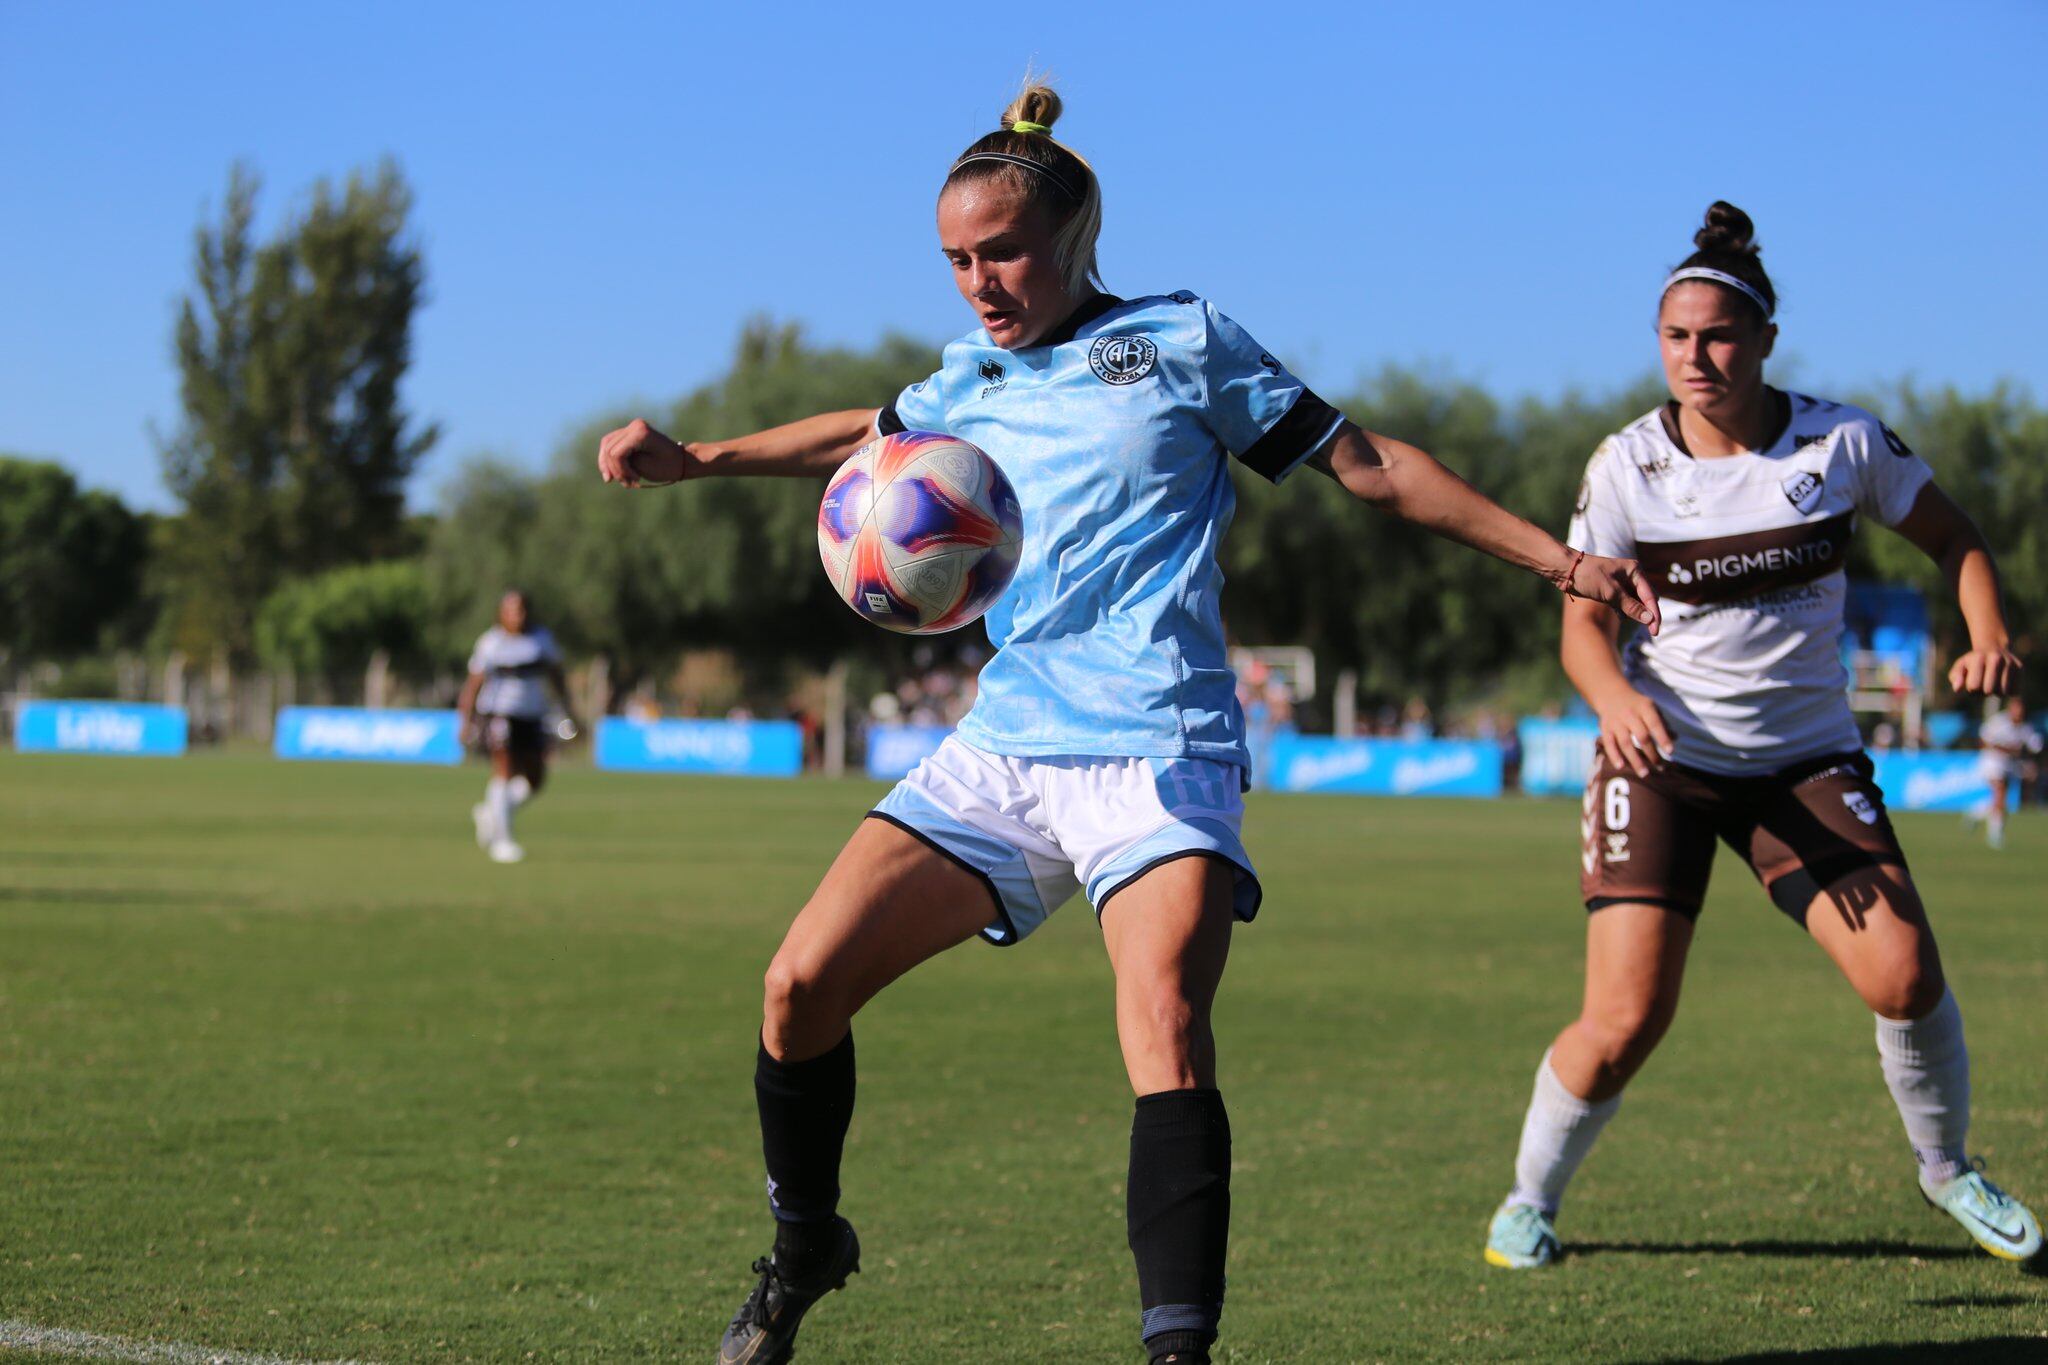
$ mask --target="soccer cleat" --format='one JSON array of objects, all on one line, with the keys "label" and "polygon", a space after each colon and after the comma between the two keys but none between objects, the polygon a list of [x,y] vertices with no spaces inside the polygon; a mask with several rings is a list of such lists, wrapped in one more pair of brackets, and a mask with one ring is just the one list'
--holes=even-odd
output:
[{"label": "soccer cleat", "polygon": [[2043,1234],[2038,1221],[2030,1211],[1983,1176],[1981,1160],[1971,1163],[1973,1168],[1933,1189],[1922,1183],[1922,1195],[1930,1205],[1950,1214],[1966,1229],[1981,1248],[1995,1257],[2018,1262],[2032,1259],[2043,1247]]},{"label": "soccer cleat", "polygon": [[1503,1204],[1491,1222],[1484,1258],[1490,1264],[1498,1267],[1519,1269],[1540,1267],[1552,1263],[1562,1252],[1550,1216],[1529,1204]]},{"label": "soccer cleat", "polygon": [[488,851],[495,841],[495,827],[488,803],[478,803],[472,807],[472,817],[477,846]]},{"label": "soccer cleat", "polygon": [[525,855],[522,847],[508,838],[498,838],[491,843],[488,852],[492,861],[502,864],[509,864],[521,862]]},{"label": "soccer cleat", "polygon": [[850,1223],[842,1218],[835,1218],[840,1234],[838,1245],[813,1275],[786,1278],[773,1256],[758,1258],[751,1268],[761,1279],[730,1322],[721,1342],[718,1365],[779,1365],[792,1359],[797,1331],[806,1312],[827,1293],[844,1287],[848,1276],[859,1271],[859,1241]]}]

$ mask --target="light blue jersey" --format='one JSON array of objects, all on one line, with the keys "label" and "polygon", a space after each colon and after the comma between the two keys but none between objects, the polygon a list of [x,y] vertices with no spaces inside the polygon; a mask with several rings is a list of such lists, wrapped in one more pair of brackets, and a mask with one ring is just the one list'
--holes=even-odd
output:
[{"label": "light blue jersey", "polygon": [[962,739],[990,753],[1014,756],[1200,757],[1249,766],[1235,681],[1226,659],[1217,548],[1235,510],[1228,455],[1277,483],[1332,437],[1343,419],[1229,319],[1194,294],[1129,299],[1098,295],[1038,345],[1014,351],[998,348],[982,330],[947,345],[939,373],[905,391],[877,420],[883,434],[904,429],[944,432],[982,447],[1011,479],[1023,507],[1024,549],[1013,584],[985,618],[996,653],[981,672],[978,699],[958,729]]}]

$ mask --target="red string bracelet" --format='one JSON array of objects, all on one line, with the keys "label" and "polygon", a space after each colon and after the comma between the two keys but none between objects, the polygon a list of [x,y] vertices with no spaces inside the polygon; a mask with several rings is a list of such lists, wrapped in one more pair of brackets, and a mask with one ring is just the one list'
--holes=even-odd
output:
[{"label": "red string bracelet", "polygon": [[1586,556],[1586,550],[1576,549],[1562,581],[1562,589],[1568,598],[1579,599],[1580,595],[1574,590],[1575,572]]}]

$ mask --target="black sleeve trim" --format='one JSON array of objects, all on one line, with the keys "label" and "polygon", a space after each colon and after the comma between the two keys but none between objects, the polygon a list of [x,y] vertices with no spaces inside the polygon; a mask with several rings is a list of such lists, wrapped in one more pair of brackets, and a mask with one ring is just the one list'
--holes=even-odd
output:
[{"label": "black sleeve trim", "polygon": [[886,437],[907,430],[893,403],[880,408],[876,418],[876,428],[878,435]]},{"label": "black sleeve trim", "polygon": [[1249,449],[1239,454],[1239,459],[1251,470],[1276,483],[1332,434],[1343,414],[1305,387],[1288,411]]}]

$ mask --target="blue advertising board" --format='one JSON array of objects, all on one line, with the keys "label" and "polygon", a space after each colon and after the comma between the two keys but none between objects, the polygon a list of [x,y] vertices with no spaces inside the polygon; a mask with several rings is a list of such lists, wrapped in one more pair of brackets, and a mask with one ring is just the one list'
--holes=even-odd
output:
[{"label": "blue advertising board", "polygon": [[282,759],[364,761],[451,765],[460,763],[464,755],[458,714],[454,711],[311,707],[285,707],[276,716],[273,752]]},{"label": "blue advertising board", "polygon": [[1517,729],[1523,752],[1520,779],[1522,791],[1536,795],[1577,795],[1582,792],[1594,766],[1595,747],[1599,733],[1597,724],[1589,720],[1528,718],[1519,722]]},{"label": "blue advertising board", "polygon": [[950,728],[938,726],[896,725],[872,725],[867,732],[865,767],[868,777],[885,780],[898,780],[905,776],[921,761],[935,751],[952,732]]},{"label": "blue advertising board", "polygon": [[[1948,752],[1924,751],[1872,751],[1876,780],[1885,794],[1886,804],[1894,809],[1965,812],[1983,808],[1989,804],[1990,790],[1988,782],[1978,773],[1979,753],[1972,751]],[[2009,792],[2009,799],[2016,808],[2018,795],[2015,785]]]},{"label": "blue advertising board", "polygon": [[1279,732],[1270,739],[1259,756],[1267,775],[1266,785],[1278,790],[1378,795],[1496,797],[1502,792],[1502,746],[1491,741],[1340,738]]},{"label": "blue advertising board", "polygon": [[91,753],[145,756],[176,756],[187,752],[188,718],[184,708],[159,705],[70,700],[36,700],[20,703],[15,716],[15,745],[19,752]]},{"label": "blue advertising board", "polygon": [[796,777],[802,769],[802,731],[794,721],[746,721],[695,719],[642,721],[606,717],[597,723],[594,747],[594,764],[602,769],[783,777]]}]

